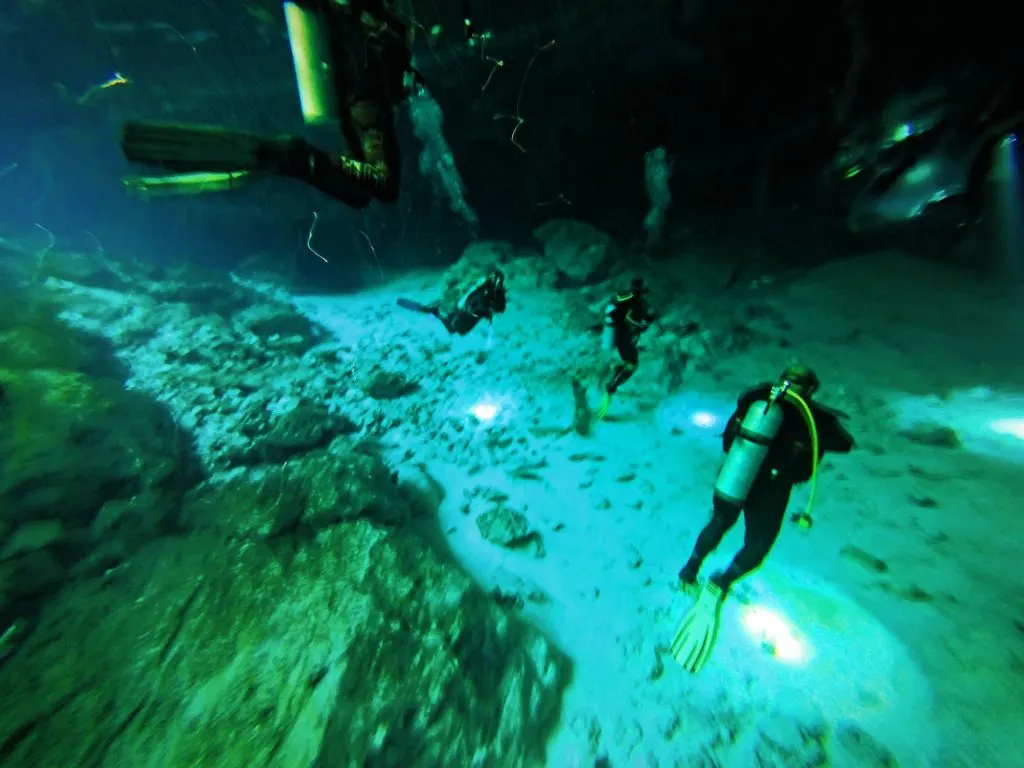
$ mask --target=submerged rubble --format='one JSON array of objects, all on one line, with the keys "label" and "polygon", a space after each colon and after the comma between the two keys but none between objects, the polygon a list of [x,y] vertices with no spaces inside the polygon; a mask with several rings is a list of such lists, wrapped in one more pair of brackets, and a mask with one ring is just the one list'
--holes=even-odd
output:
[{"label": "submerged rubble", "polygon": [[[46,282],[48,338],[101,339],[104,356],[75,368],[86,393],[116,391],[127,399],[106,413],[137,414],[123,442],[84,441],[84,455],[116,480],[75,496],[77,515],[57,516],[33,502],[32,483],[0,485],[0,499],[28,506],[4,508],[0,528],[0,756],[6,765],[438,766],[645,765],[893,765],[899,752],[892,736],[813,708],[795,713],[750,685],[750,660],[730,664],[737,688],[714,684],[705,692],[678,677],[658,634],[677,607],[658,576],[678,566],[629,524],[652,519],[662,539],[697,493],[683,483],[683,465],[703,462],[711,473],[720,442],[683,405],[723,409],[759,367],[789,356],[791,330],[765,290],[733,306],[670,280],[652,282],[652,300],[665,310],[643,342],[643,366],[603,425],[590,423],[594,385],[604,362],[597,343],[603,304],[633,275],[604,250],[599,232],[585,248],[570,249],[570,225],[551,226],[544,246],[569,249],[551,260],[498,243],[477,243],[425,294],[437,295],[475,269],[500,263],[512,295],[542,294],[467,338],[451,338],[430,318],[397,314],[390,300],[292,299],[278,289],[236,279],[105,272],[91,285],[65,276]],[[644,418],[665,420],[642,456],[586,437],[592,433],[627,435]],[[692,377],[728,392],[716,406],[693,396]],[[659,497],[658,472],[680,475],[670,503]],[[66,409],[55,408],[46,430],[68,429]],[[36,366],[38,346],[21,344],[22,366]],[[172,435],[181,451],[170,463],[159,441]],[[615,701],[598,708],[592,699],[607,689]],[[125,457],[132,458],[132,483],[123,486]],[[577,642],[563,635],[567,628],[591,632]]]},{"label": "submerged rubble", "polygon": [[560,692],[567,680],[568,664],[539,634],[508,615],[466,577],[443,565],[415,539],[375,528],[367,521],[326,527],[307,541],[277,544],[248,540],[227,546],[216,537],[194,534],[151,542],[107,582],[85,581],[68,587],[43,611],[37,628],[0,670],[5,700],[18,706],[4,706],[0,718],[0,752],[6,766],[137,766],[482,765],[527,766],[542,760],[547,733],[559,717]]},{"label": "submerged rubble", "polygon": [[[47,283],[45,330],[12,322],[0,329],[5,428],[0,457],[0,610],[7,630],[0,645],[0,756],[6,766],[82,766],[535,765],[543,762],[548,734],[557,723],[570,668],[567,658],[457,569],[434,542],[417,534],[415,520],[433,514],[439,499],[430,479],[392,470],[370,437],[385,430],[378,408],[409,388],[404,374],[374,371],[278,295],[231,281],[161,282],[117,271],[118,281],[89,285],[62,278]],[[95,361],[47,362],[98,338],[115,377],[98,373]]]}]

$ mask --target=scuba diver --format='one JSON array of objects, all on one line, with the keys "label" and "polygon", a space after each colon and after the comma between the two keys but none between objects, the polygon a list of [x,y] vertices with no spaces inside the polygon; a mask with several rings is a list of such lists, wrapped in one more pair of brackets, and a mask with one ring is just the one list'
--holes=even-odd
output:
[{"label": "scuba diver", "polygon": [[413,87],[423,87],[411,64],[412,27],[395,15],[389,0],[285,0],[284,9],[305,124],[316,125],[338,121],[350,155],[330,154],[296,135],[266,136],[223,127],[152,122],[129,122],[122,128],[121,147],[128,161],[165,168],[175,175],[125,178],[124,183],[136,191],[152,194],[189,194],[231,189],[259,176],[273,174],[297,179],[354,208],[364,208],[374,199],[391,203],[400,196],[400,163],[393,111],[408,95]]},{"label": "scuba diver", "polygon": [[646,299],[648,288],[643,278],[633,278],[629,291],[615,295],[605,309],[602,334],[602,348],[607,352],[616,352],[621,362],[615,366],[604,386],[605,394],[597,415],[598,419],[603,419],[607,413],[612,398],[618,389],[635,374],[639,363],[638,341],[641,335],[656,321],[657,315],[649,309]]},{"label": "scuba diver", "polygon": [[743,513],[745,528],[744,544],[727,569],[711,576],[695,605],[683,620],[672,646],[673,656],[687,669],[695,674],[711,654],[716,634],[720,607],[733,584],[762,564],[780,533],[793,487],[809,481],[813,484],[807,509],[792,515],[791,520],[807,530],[812,524],[811,510],[814,499],[818,464],[826,453],[849,453],[855,442],[839,421],[842,414],[810,399],[821,385],[815,372],[799,364],[788,366],[776,383],[763,383],[742,394],[723,434],[723,450],[727,453],[715,483],[712,518],[698,536],[692,553],[678,575],[685,592],[695,591],[701,565]]},{"label": "scuba diver", "polygon": [[437,317],[451,334],[463,336],[471,332],[482,318],[493,322],[494,315],[504,313],[507,305],[507,297],[504,274],[498,268],[492,268],[487,274],[476,281],[467,288],[451,309],[442,311],[440,302],[424,305],[408,299],[399,298],[396,303],[403,308]]}]

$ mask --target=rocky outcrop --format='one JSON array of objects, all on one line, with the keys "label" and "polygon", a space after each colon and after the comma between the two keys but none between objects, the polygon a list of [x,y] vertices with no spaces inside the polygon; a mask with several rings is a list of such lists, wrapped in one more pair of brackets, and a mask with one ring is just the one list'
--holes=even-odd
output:
[{"label": "rocky outcrop", "polygon": [[584,222],[571,219],[555,219],[546,223],[534,231],[534,237],[543,244],[544,258],[557,270],[561,285],[568,287],[577,287],[594,283],[608,277],[616,258],[616,247],[610,235]]},{"label": "rocky outcrop", "polygon": [[413,513],[400,491],[394,475],[378,457],[354,450],[346,440],[329,452],[321,452],[279,465],[269,465],[257,471],[224,473],[193,489],[183,504],[179,520],[180,528],[192,530],[215,531],[230,539],[270,539],[301,530],[312,533],[346,520],[366,519],[383,526],[395,526],[409,520]]},{"label": "rocky outcrop", "polygon": [[[309,321],[276,294],[266,295],[254,288],[225,279],[189,286],[176,282],[164,286],[142,278],[132,294],[101,293],[71,284],[58,286],[66,317],[75,327],[109,337],[130,370],[129,384],[151,393],[167,403],[180,425],[195,436],[196,450],[213,471],[285,461],[327,446],[334,438],[358,431],[359,424],[336,406],[334,399],[348,390],[352,367],[336,345],[328,342],[323,328]],[[153,302],[151,295],[180,303]]]},{"label": "rocky outcrop", "polygon": [[[47,286],[69,324],[39,337],[53,347],[0,333],[3,433],[0,442],[0,598],[37,597],[31,610],[0,610],[0,755],[4,766],[343,766],[543,765],[548,734],[558,721],[570,662],[540,634],[510,615],[433,546],[441,537],[414,534],[429,527],[444,491],[423,471],[390,469],[372,435],[389,429],[377,411],[416,379],[383,370],[370,357],[334,341],[278,297],[229,283],[156,283],[143,275],[129,292],[52,280]],[[117,348],[117,357],[81,359],[82,344],[101,333]],[[75,351],[74,365],[47,363]]]},{"label": "rocky outcrop", "polygon": [[[181,431],[165,408],[143,393],[124,389],[125,370],[102,340],[68,327],[57,319],[54,308],[41,301],[10,297],[0,309],[0,616],[10,604],[35,600],[60,585],[70,571],[89,563],[111,565],[124,542],[140,543],[165,531],[183,494],[200,476],[188,434]],[[110,555],[92,560],[100,550]]]},{"label": "rocky outcrop", "polygon": [[566,660],[537,633],[509,616],[464,576],[442,564],[417,540],[376,529],[367,521],[328,527],[300,546],[283,548],[251,540],[230,547],[205,534],[153,542],[105,584],[81,582],[48,605],[36,630],[0,670],[0,691],[12,705],[0,708],[0,757],[8,768],[43,765],[128,767],[216,765],[223,768],[387,765],[432,768],[439,765],[524,766],[542,763],[547,733],[559,716],[560,696],[569,672]]}]

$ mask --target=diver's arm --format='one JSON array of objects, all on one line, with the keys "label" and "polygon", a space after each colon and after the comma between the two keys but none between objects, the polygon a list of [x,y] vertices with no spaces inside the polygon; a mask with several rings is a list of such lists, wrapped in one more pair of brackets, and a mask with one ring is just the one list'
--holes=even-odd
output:
[{"label": "diver's arm", "polygon": [[842,454],[850,453],[855,446],[855,440],[842,423],[840,414],[834,410],[818,403],[812,403],[811,407],[818,433],[819,452],[822,456],[826,452]]},{"label": "diver's arm", "polygon": [[657,314],[650,310],[646,302],[634,294],[631,298],[626,300],[628,307],[626,314],[626,321],[628,325],[640,332],[646,331],[657,320]]},{"label": "diver's arm", "polygon": [[616,299],[616,303],[624,308],[624,320],[626,325],[631,328],[638,329],[642,329],[643,325],[643,312],[637,312],[637,308],[642,310],[642,305],[639,305],[636,294],[630,293],[626,299]]},{"label": "diver's arm", "polygon": [[820,447],[823,452],[828,452],[842,454],[850,453],[855,445],[855,440],[845,427],[839,421],[837,417],[832,417],[827,424],[827,428],[823,429],[819,425],[819,439]]}]

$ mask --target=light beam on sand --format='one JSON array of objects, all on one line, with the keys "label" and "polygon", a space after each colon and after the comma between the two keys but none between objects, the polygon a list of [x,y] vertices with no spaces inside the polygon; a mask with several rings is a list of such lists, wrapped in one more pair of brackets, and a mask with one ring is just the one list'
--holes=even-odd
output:
[{"label": "light beam on sand", "polygon": [[789,664],[798,664],[806,660],[809,654],[806,646],[797,636],[796,628],[780,615],[764,607],[754,605],[745,607],[741,613],[740,620],[747,634],[779,661]]},{"label": "light beam on sand", "polygon": [[790,702],[803,711],[810,705],[827,721],[852,720],[894,752],[895,764],[931,765],[937,737],[933,739],[935,700],[930,681],[904,645],[874,616],[836,587],[804,571],[767,564],[740,587],[739,594],[723,606],[724,621],[710,669],[700,674],[717,674],[722,685],[768,708],[787,710]]},{"label": "light beam on sand", "polygon": [[1014,437],[1020,440],[1024,440],[1024,418],[1005,418],[993,421],[990,425],[992,430],[998,434],[1007,435]]},{"label": "light beam on sand", "polygon": [[969,390],[958,390],[938,396],[895,395],[890,399],[900,427],[904,429],[912,429],[919,425],[932,430],[937,424],[952,431],[965,449],[973,454],[1024,464],[1024,394],[1019,392],[997,391],[983,387]]},{"label": "light beam on sand", "polygon": [[469,410],[470,414],[479,421],[484,423],[488,423],[494,420],[500,411],[498,405],[490,402],[483,401],[473,404]]},{"label": "light beam on sand", "polygon": [[697,411],[691,415],[691,423],[699,428],[706,429],[714,426],[717,420],[715,416],[711,413],[706,411]]}]

